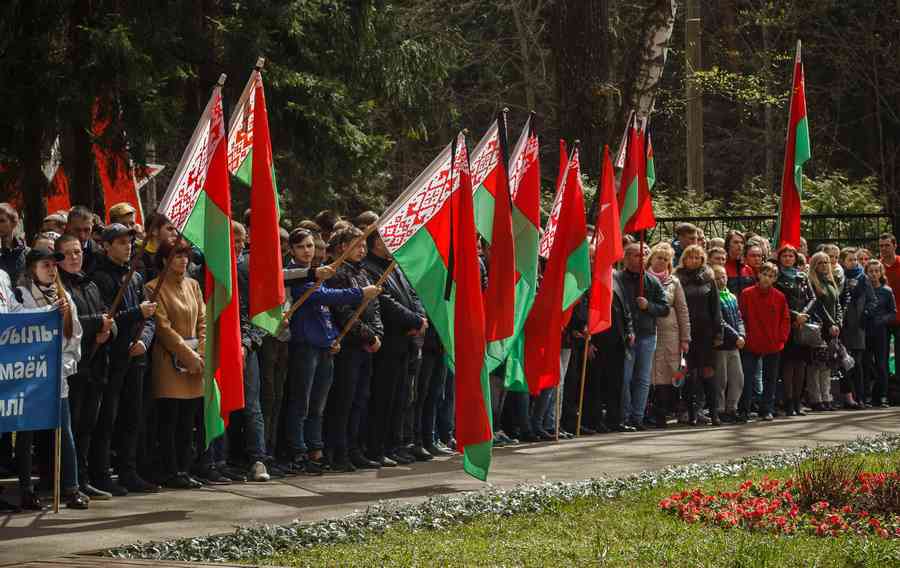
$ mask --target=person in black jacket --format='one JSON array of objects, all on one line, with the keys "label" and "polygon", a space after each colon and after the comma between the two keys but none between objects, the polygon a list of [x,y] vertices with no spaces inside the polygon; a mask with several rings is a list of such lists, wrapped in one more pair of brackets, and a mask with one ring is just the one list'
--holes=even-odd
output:
[{"label": "person in black jacket", "polygon": [[876,300],[867,322],[866,339],[866,360],[873,383],[871,405],[883,408],[889,408],[888,395],[888,367],[889,345],[888,325],[895,320],[897,311],[894,295],[885,278],[883,264],[878,260],[873,259],[866,264],[866,272],[873,290]]},{"label": "person in black jacket", "polygon": [[54,249],[65,257],[59,265],[61,279],[76,305],[79,321],[82,327],[81,354],[77,372],[68,378],[70,412],[75,443],[80,490],[91,499],[102,500],[111,498],[111,494],[93,487],[89,481],[88,460],[93,432],[98,420],[103,391],[107,380],[109,354],[108,347],[110,340],[115,338],[116,330],[114,321],[108,313],[109,307],[96,284],[88,279],[82,271],[83,251],[81,244],[75,236],[66,234],[56,240]]},{"label": "person in black jacket", "polygon": [[[403,446],[402,429],[405,416],[410,409],[409,401],[414,400],[416,392],[411,380],[415,375],[409,372],[411,359],[419,357],[419,346],[414,342],[414,338],[424,336],[428,324],[424,309],[410,283],[400,269],[394,269],[383,283],[384,293],[379,297],[381,317],[384,328],[384,337],[381,349],[373,357],[373,371],[368,446],[369,458],[380,462],[384,457],[402,464],[408,464],[418,460],[429,460],[432,456],[421,446],[414,446],[411,454]],[[368,254],[361,264],[371,281],[377,281],[391,263],[391,256],[378,232],[372,232],[367,239]]]},{"label": "person in black jacket", "polygon": [[842,374],[840,384],[841,392],[844,398],[844,407],[852,410],[864,409],[866,396],[865,377],[862,363],[866,348],[866,324],[875,308],[876,300],[873,289],[864,271],[864,267],[860,266],[857,259],[857,248],[847,247],[840,251],[839,258],[844,271],[844,284],[840,302],[845,313],[840,337],[842,342],[856,363],[853,367]]},{"label": "person in black jacket", "polygon": [[[631,349],[633,355],[625,359],[624,379],[625,383],[624,403],[626,423],[639,430],[644,430],[643,420],[650,388],[653,357],[656,347],[656,318],[666,316],[670,309],[661,285],[655,277],[642,271],[643,259],[649,256],[649,249],[645,245],[642,255],[641,244],[633,243],[625,247],[624,256],[624,270],[617,271],[614,276],[623,292],[631,314],[636,338]],[[641,286],[641,276],[643,276],[643,286]]]},{"label": "person in black jacket", "polygon": [[25,267],[25,257],[27,250],[26,242],[16,234],[20,220],[17,211],[8,203],[0,203],[0,269],[6,272],[12,283],[17,282]]},{"label": "person in black jacket", "polygon": [[[260,366],[257,352],[261,346],[266,332],[252,324],[249,311],[250,291],[249,252],[243,254],[248,235],[242,224],[232,221],[236,257],[239,295],[239,310],[241,339],[244,362],[244,372],[243,381],[245,406],[240,412],[243,419],[232,423],[237,427],[240,423],[243,427],[243,445],[246,459],[249,465],[248,476],[252,481],[262,482],[270,480],[270,476],[266,463],[267,459],[265,425],[261,404]],[[230,436],[231,442],[236,445],[241,436]],[[262,278],[267,276],[259,274],[251,277]]]},{"label": "person in black jacket", "polygon": [[[384,333],[380,309],[380,298],[371,300],[342,341],[334,363],[334,380],[326,407],[326,452],[330,453],[331,470],[337,472],[353,471],[358,467],[396,466],[396,462],[384,458],[379,463],[363,456],[360,434],[361,423],[365,419],[369,401],[372,366],[372,355],[380,350]],[[366,242],[362,241],[355,245],[344,263],[340,265],[334,277],[327,282],[330,288],[364,288],[372,284],[368,274],[360,264],[366,254]],[[335,255],[340,256],[362,233],[356,227],[340,229],[332,235],[330,243]],[[343,329],[351,319],[356,308],[349,305],[332,308],[332,316],[336,328]]]},{"label": "person in black jacket", "polygon": [[811,356],[811,348],[797,343],[795,330],[805,325],[809,319],[809,313],[815,302],[815,294],[805,273],[797,267],[798,252],[792,245],[785,245],[776,252],[776,261],[779,270],[775,288],[783,293],[787,301],[791,316],[792,332],[780,358],[781,376],[784,383],[785,413],[787,417],[805,415],[801,402],[807,369]]},{"label": "person in black jacket", "polygon": [[102,255],[92,237],[94,222],[94,215],[90,210],[83,206],[76,206],[71,209],[68,215],[65,229],[65,233],[73,236],[77,238],[82,246],[83,256],[83,263],[82,272],[87,275],[90,276],[96,268],[98,259]]},{"label": "person in black jacket", "polygon": [[714,347],[722,342],[722,320],[720,300],[712,270],[706,265],[706,251],[698,245],[690,245],[684,251],[675,274],[683,287],[691,324],[691,340],[688,352],[685,356],[687,362],[686,393],[690,425],[697,425],[697,400],[701,388],[705,390],[707,402],[710,407],[712,424],[716,426],[721,423],[718,415],[717,392],[714,378],[715,356]]},{"label": "person in black jacket", "polygon": [[590,378],[587,384],[591,391],[599,396],[590,397],[594,402],[585,409],[585,423],[599,427],[604,419],[602,407],[604,403],[606,408],[605,425],[609,430],[622,432],[635,431],[634,427],[625,424],[625,383],[624,376],[626,360],[635,341],[633,321],[628,299],[619,279],[614,277],[610,328],[592,336],[588,354],[590,362]]},{"label": "person in black jacket", "polygon": [[[109,377],[103,395],[97,427],[92,442],[89,463],[90,474],[94,487],[118,497],[130,492],[156,492],[160,487],[144,480],[137,472],[137,448],[140,431],[144,423],[144,397],[143,380],[147,359],[147,348],[151,345],[155,330],[154,316],[157,304],[147,301],[144,295],[144,280],[138,272],[130,272],[134,231],[114,222],[103,231],[103,245],[107,255],[100,257],[92,277],[104,298],[114,298],[122,285],[126,286],[121,305],[113,316],[119,333],[109,346]],[[109,476],[111,445],[114,431],[119,442],[117,446],[119,482],[115,484]]]}]

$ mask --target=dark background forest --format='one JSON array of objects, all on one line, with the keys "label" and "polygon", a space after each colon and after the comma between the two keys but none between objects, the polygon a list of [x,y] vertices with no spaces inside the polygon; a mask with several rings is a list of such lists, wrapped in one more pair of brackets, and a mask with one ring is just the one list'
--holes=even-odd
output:
[{"label": "dark background forest", "polygon": [[[582,161],[587,177],[596,177],[602,143],[616,147],[630,108],[652,105],[651,126],[658,178],[654,193],[658,214],[772,213],[780,182],[787,106],[796,39],[802,39],[813,156],[807,167],[807,211],[896,211],[900,127],[900,0],[818,0],[814,2],[625,0],[243,0],[147,0],[9,0],[0,11],[0,189],[19,179],[30,228],[43,216],[42,193],[48,190],[41,168],[58,134],[74,203],[103,207],[91,143],[127,148],[135,163],[158,162],[170,167],[141,191],[149,208],[161,195],[220,72],[226,73],[225,106],[235,103],[259,54],[267,58],[264,76],[279,186],[289,219],[330,207],[349,213],[383,208],[461,128],[469,128],[473,145],[499,109],[509,107],[510,137],[514,140],[531,109],[536,112],[547,198],[552,194],[559,137],[582,140]],[[687,87],[702,100],[702,185],[689,183],[687,165]],[[662,64],[648,39],[669,21],[672,30],[660,81],[646,81],[646,70]],[[91,135],[92,106],[99,100],[121,119],[97,141]],[[700,17],[700,62],[687,72],[685,19]],[[234,187],[236,201],[246,200],[246,188]]]}]

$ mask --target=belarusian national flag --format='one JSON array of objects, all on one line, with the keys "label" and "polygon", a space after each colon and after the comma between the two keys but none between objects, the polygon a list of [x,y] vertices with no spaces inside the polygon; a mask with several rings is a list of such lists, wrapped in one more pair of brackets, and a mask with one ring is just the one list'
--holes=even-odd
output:
[{"label": "belarusian national flag", "polygon": [[492,371],[506,360],[510,341],[514,333],[516,280],[515,251],[513,240],[509,183],[506,168],[505,120],[503,125],[496,119],[472,153],[472,181],[476,229],[489,245],[489,259],[488,284],[484,294],[486,326],[488,372]]},{"label": "belarusian national flag", "polygon": [[251,228],[252,248],[249,260],[249,268],[251,275],[249,286],[249,310],[252,323],[273,335],[277,334],[282,318],[282,310],[285,299],[284,280],[265,276],[281,274],[283,266],[279,219],[280,215],[264,91],[259,64],[251,75],[231,118],[228,140],[229,172],[250,186]]},{"label": "belarusian national flag", "polygon": [[802,168],[804,163],[810,159],[811,151],[805,97],[805,87],[804,72],[801,57],[801,43],[798,39],[795,58],[789,120],[785,150],[785,157],[782,181],[782,191],[775,237],[778,249],[787,243],[799,249],[800,245],[800,231],[802,184]]},{"label": "belarusian national flag", "polygon": [[620,211],[622,231],[626,233],[643,231],[656,225],[648,183],[646,159],[643,134],[632,124],[629,131],[625,160],[620,182],[620,186],[617,199]]},{"label": "belarusian national flag", "polygon": [[231,218],[231,200],[227,162],[227,146],[222,106],[221,87],[226,77],[222,75],[193,134],[159,207],[159,212],[164,215],[203,253],[206,265],[205,295],[206,299],[206,327],[204,383],[204,412],[206,444],[224,433],[230,412],[244,407],[242,352],[240,334],[238,293]]},{"label": "belarusian national flag", "polygon": [[464,453],[464,470],[478,479],[485,480],[490,466],[492,434],[490,411],[490,390],[484,354],[486,345],[484,310],[481,288],[471,183],[465,137],[460,133],[454,144],[449,145],[380,217],[378,230],[385,244],[416,291],[447,352],[448,359],[455,372],[455,423],[457,443]]},{"label": "belarusian national flag", "polygon": [[602,332],[611,326],[612,287],[613,265],[623,257],[623,250],[618,205],[615,192],[613,167],[609,153],[609,147],[605,145],[598,199],[597,215],[595,224],[594,243],[595,248],[592,270],[592,283],[590,292],[588,314],[588,330],[591,335]]},{"label": "belarusian national flag", "polygon": [[655,162],[653,147],[649,132],[647,134],[646,174],[648,191],[652,190],[655,184],[656,179]]},{"label": "belarusian national flag", "polygon": [[589,248],[587,240],[584,201],[578,150],[577,145],[570,156],[564,180],[557,193],[549,220],[540,244],[541,251],[548,250],[548,260],[534,304],[525,324],[525,370],[531,394],[535,395],[545,388],[556,386],[560,378],[560,362],[561,336],[565,322],[564,315],[590,286],[590,271]]},{"label": "belarusian national flag", "polygon": [[534,301],[538,276],[538,250],[540,239],[540,172],[538,139],[534,131],[532,114],[527,121],[513,150],[510,161],[510,190],[513,202],[512,219],[516,259],[515,270],[517,278],[515,296],[515,332],[506,366],[505,389],[516,392],[527,392],[528,386],[524,370],[524,339],[522,331]]}]

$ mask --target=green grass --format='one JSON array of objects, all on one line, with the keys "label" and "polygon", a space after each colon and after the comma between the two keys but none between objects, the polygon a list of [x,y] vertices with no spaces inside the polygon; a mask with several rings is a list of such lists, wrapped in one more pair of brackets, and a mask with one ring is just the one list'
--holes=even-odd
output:
[{"label": "green grass", "polygon": [[[660,499],[685,488],[701,487],[707,490],[733,489],[745,478],[759,479],[764,473],[781,478],[792,476],[793,469],[756,471],[749,475],[703,482],[672,484],[614,499],[582,498],[567,504],[560,504],[543,513],[508,516],[485,516],[468,523],[441,530],[412,531],[401,525],[394,525],[381,534],[373,534],[362,542],[291,550],[252,561],[258,563],[291,566],[684,566],[858,566],[875,567],[900,566],[900,541],[875,538],[843,537],[838,539],[809,536],[777,536],[767,533],[688,524],[656,508]],[[862,456],[868,470],[890,469],[900,456],[900,451],[885,455]]]}]

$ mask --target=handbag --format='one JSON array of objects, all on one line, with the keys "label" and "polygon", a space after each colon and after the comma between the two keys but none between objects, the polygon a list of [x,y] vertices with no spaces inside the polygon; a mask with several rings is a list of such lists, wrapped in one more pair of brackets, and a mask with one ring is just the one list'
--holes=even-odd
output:
[{"label": "handbag", "polygon": [[[176,371],[180,373],[188,373],[189,371],[179,359],[175,353],[171,353],[173,366]],[[183,340],[186,346],[196,352],[199,346],[199,340],[196,338],[184,338]]]},{"label": "handbag", "polygon": [[807,322],[793,330],[794,338],[794,342],[799,345],[807,347],[818,347],[822,346],[824,342],[822,338],[822,327],[820,324]]}]

